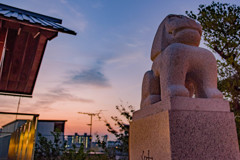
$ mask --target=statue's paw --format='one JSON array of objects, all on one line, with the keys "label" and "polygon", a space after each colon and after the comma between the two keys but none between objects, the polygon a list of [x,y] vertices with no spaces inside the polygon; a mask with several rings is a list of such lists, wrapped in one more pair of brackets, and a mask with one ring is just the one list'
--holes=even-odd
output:
[{"label": "statue's paw", "polygon": [[168,87],[168,92],[170,97],[178,96],[189,97],[189,92],[185,86],[181,85],[172,85]]},{"label": "statue's paw", "polygon": [[141,108],[143,108],[147,106],[149,106],[159,101],[161,101],[161,96],[159,95],[149,95],[146,99],[142,100],[141,104]]},{"label": "statue's paw", "polygon": [[216,88],[206,88],[205,91],[206,97],[209,98],[223,98],[223,96],[221,92]]}]

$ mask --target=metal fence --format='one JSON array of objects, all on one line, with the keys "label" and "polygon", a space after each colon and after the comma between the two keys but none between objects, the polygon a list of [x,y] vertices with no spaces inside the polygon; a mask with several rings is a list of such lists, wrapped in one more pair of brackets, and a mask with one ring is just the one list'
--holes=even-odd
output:
[{"label": "metal fence", "polygon": [[[3,129],[0,133],[0,160],[17,160],[15,159],[22,160],[33,160],[34,154],[35,145],[36,129],[38,119],[38,115],[34,114],[17,113],[1,112],[0,113],[0,114],[21,115],[33,116],[32,120],[28,120],[23,125],[22,123],[20,127],[15,127],[17,122],[12,122],[7,126],[5,126],[8,132],[4,132],[4,127]],[[9,132],[8,128],[12,128],[14,130],[11,132]]]}]

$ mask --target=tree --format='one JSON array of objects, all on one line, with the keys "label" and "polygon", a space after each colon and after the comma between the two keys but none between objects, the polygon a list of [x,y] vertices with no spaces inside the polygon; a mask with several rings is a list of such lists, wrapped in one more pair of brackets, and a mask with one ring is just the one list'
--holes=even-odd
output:
[{"label": "tree", "polygon": [[[115,136],[119,142],[118,146],[117,144],[116,152],[118,152],[121,154],[126,156],[125,159],[128,159],[129,145],[129,124],[132,120],[132,115],[134,111],[132,104],[126,107],[125,107],[122,105],[116,106],[116,108],[119,111],[120,115],[123,119],[122,119],[117,116],[112,116],[111,119],[113,120],[115,127],[114,127],[106,120],[104,120],[105,123],[107,127],[108,132],[109,132]],[[104,143],[104,142],[99,141],[99,143],[102,144],[103,148],[108,153],[109,157],[109,158],[113,158],[113,153],[109,151]],[[100,116],[99,118],[101,118]],[[97,139],[99,140],[99,138]]]},{"label": "tree", "polygon": [[105,158],[109,160],[114,160],[116,155],[115,152],[116,152],[116,148],[114,147],[115,148],[111,147],[112,148],[108,147],[107,148],[107,143],[103,140],[101,140],[99,135],[96,135],[96,139],[99,146],[100,147],[103,149],[104,149],[105,153],[106,158],[105,156]]},{"label": "tree", "polygon": [[[39,132],[38,137],[38,142],[36,146],[34,158],[36,160],[92,160],[92,158],[88,155],[88,151],[86,154],[84,151],[84,147],[83,145],[77,150],[75,145],[73,145],[73,149],[69,149],[69,150],[64,146],[66,146],[66,142],[62,142],[60,139],[61,135],[61,132],[57,131],[55,132],[51,132],[51,133],[53,137],[53,141],[49,140],[45,137],[40,134]],[[97,158],[99,157],[93,159],[98,160],[103,160],[99,158]]]},{"label": "tree", "polygon": [[[73,148],[68,150],[65,147],[64,150],[65,150],[61,156],[61,159],[64,160],[91,160],[91,158],[89,158],[88,153],[90,152],[86,152],[86,154],[84,150],[84,145],[82,144],[78,150],[76,147],[76,145],[73,145]],[[96,160],[102,160],[98,158],[97,158]]]},{"label": "tree", "polygon": [[190,12],[186,11],[186,13],[189,17],[198,21],[202,26],[205,45],[209,47],[212,51],[220,57],[217,61],[218,67],[218,88],[223,92],[225,99],[229,100],[230,102],[231,109],[234,113],[237,126],[239,142],[240,142],[240,7],[235,5],[231,5],[226,3],[213,2],[209,5],[199,5],[198,14],[194,14],[191,10]]},{"label": "tree", "polygon": [[45,137],[38,133],[38,144],[37,142],[35,152],[34,156],[34,159],[39,160],[59,160],[61,159],[61,155],[64,150],[65,150],[64,145],[61,141],[60,138],[60,132],[51,132],[51,133],[54,138],[54,140],[53,141],[49,140]]}]

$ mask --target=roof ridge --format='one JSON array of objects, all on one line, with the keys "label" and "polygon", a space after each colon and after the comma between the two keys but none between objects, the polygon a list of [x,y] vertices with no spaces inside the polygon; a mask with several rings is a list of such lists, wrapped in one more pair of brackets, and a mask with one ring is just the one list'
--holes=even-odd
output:
[{"label": "roof ridge", "polygon": [[22,9],[10,6],[0,3],[0,20],[2,16],[5,18],[9,19],[13,19],[21,22],[35,25],[39,25],[42,27],[47,29],[48,28],[61,32],[70,34],[74,35],[78,34],[76,32],[65,27],[64,27],[61,25],[62,21],[61,19],[55,18],[41,14],[40,14]]},{"label": "roof ridge", "polygon": [[17,13],[25,14],[30,16],[42,18],[56,23],[62,24],[62,20],[60,19],[49,16],[48,16],[41,14],[33,12],[18,8],[10,6],[0,3],[0,8],[5,9],[12,11],[19,12]]}]

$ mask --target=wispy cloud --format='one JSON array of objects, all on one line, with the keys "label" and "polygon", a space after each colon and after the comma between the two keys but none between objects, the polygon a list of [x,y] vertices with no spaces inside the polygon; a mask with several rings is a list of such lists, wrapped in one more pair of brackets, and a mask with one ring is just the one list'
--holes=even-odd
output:
[{"label": "wispy cloud", "polygon": [[100,87],[109,87],[111,86],[109,81],[107,77],[105,75],[102,70],[103,62],[99,62],[99,61],[92,66],[86,69],[79,71],[74,71],[70,78],[66,83],[74,84],[78,84],[89,85]]},{"label": "wispy cloud", "polygon": [[0,109],[0,111],[7,111],[12,110],[16,110],[17,106],[17,103],[14,107],[16,108],[13,108],[13,105],[9,102],[1,102]]},{"label": "wispy cloud", "polygon": [[65,0],[60,0],[61,3],[66,4],[67,4],[67,1]]},{"label": "wispy cloud", "polygon": [[54,99],[56,101],[73,101],[78,102],[89,103],[93,103],[94,101],[90,99],[81,98],[73,95],[71,93],[67,93],[69,92],[65,89],[61,88],[55,88],[51,90],[46,94],[44,94],[44,97],[50,99]]},{"label": "wispy cloud", "polygon": [[85,84],[98,86],[103,87],[108,87],[110,86],[109,82],[103,73],[101,73],[101,71],[96,68],[91,68],[87,70],[84,70],[74,75],[71,80],[72,83]]},{"label": "wispy cloud", "polygon": [[55,102],[53,101],[43,100],[39,100],[35,103],[30,105],[27,105],[21,106],[21,112],[28,113],[33,113],[46,112],[55,110],[50,106]]},{"label": "wispy cloud", "polygon": [[140,41],[131,41],[133,42],[128,42],[125,44],[129,47],[133,47],[134,48],[142,46],[144,44]]},{"label": "wispy cloud", "polygon": [[57,88],[51,89],[46,93],[42,94],[38,94],[37,97],[38,97],[36,101],[32,104],[24,105],[27,106],[23,108],[23,111],[28,111],[26,112],[32,111],[36,112],[43,111],[50,111],[55,109],[51,106],[54,104],[58,102],[74,102],[89,103],[93,103],[94,101],[90,99],[83,98],[75,96],[68,92],[67,90],[60,87],[55,87]]},{"label": "wispy cloud", "polygon": [[[58,18],[63,19],[63,26],[68,27],[73,30],[79,32],[84,32],[86,28],[88,23],[86,19],[85,18],[84,14],[80,11],[79,10],[77,5],[74,5],[70,4],[70,2],[66,0],[58,0],[49,2],[49,6],[47,11],[49,14],[54,16],[54,15]],[[55,7],[51,7],[54,6],[55,4]],[[59,2],[61,3],[56,3]]]},{"label": "wispy cloud", "polygon": [[103,8],[104,5],[100,2],[102,1],[97,2],[93,3],[92,8]]}]

